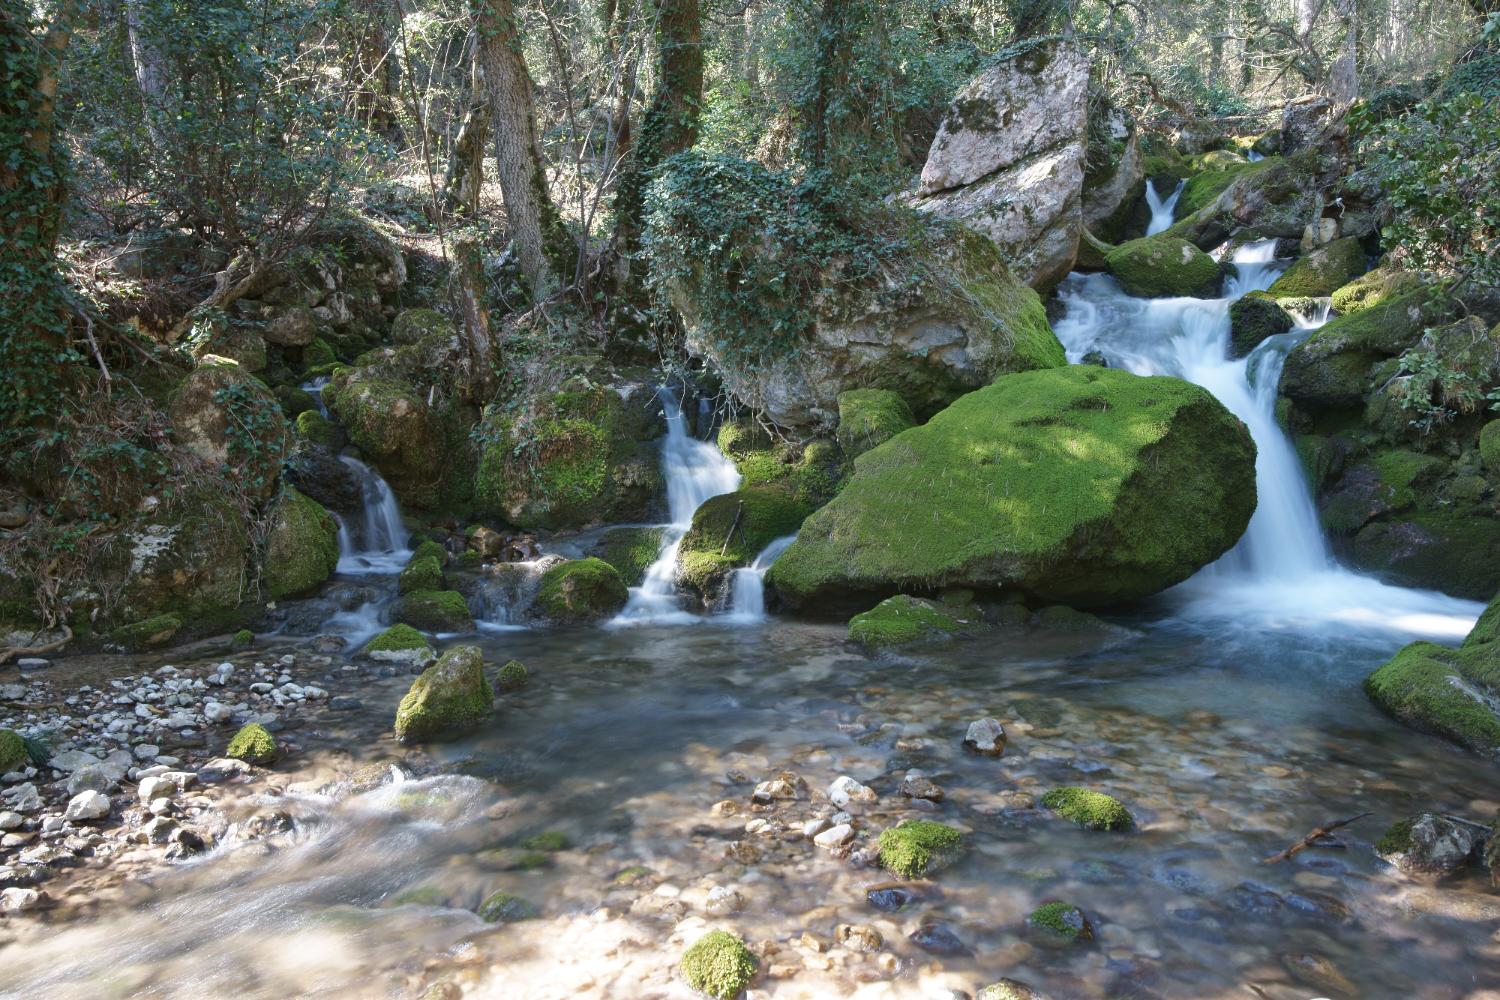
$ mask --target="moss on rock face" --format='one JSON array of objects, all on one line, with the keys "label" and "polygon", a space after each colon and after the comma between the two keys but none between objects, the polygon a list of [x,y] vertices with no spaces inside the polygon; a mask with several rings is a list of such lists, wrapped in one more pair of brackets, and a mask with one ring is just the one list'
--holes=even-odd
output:
[{"label": "moss on rock face", "polygon": [[1050,901],[1036,908],[1027,918],[1028,926],[1044,932],[1065,943],[1076,943],[1093,939],[1093,929],[1084,912],[1074,905],[1060,901]]},{"label": "moss on rock face", "polygon": [[419,556],[414,555],[398,576],[398,591],[403,594],[421,591],[441,591],[445,584],[441,565],[436,557],[429,555]]},{"label": "moss on rock face", "polygon": [[455,591],[428,590],[406,593],[401,597],[395,615],[400,622],[430,632],[464,632],[473,630],[474,623],[462,595]]},{"label": "moss on rock face", "polygon": [[1101,792],[1074,786],[1064,786],[1050,791],[1042,797],[1042,805],[1078,826],[1085,829],[1102,831],[1123,831],[1133,827],[1134,821],[1126,807],[1113,797]]},{"label": "moss on rock face", "polygon": [[517,660],[511,660],[502,666],[497,676],[497,687],[502,691],[514,691],[526,686],[529,680],[529,674],[527,668]]},{"label": "moss on rock face", "polygon": [[436,494],[435,480],[442,477],[447,443],[442,419],[428,407],[427,394],[406,379],[389,364],[339,370],[323,390],[323,400],[367,461],[377,467],[403,501],[429,507]]},{"label": "moss on rock face", "polygon": [[436,658],[436,654],[425,636],[416,629],[404,624],[396,624],[386,629],[367,643],[361,652],[372,659],[391,662],[409,663],[414,666],[422,666]]},{"label": "moss on rock face", "polygon": [[1365,525],[1348,545],[1345,555],[1356,568],[1385,573],[1406,585],[1439,590],[1457,596],[1479,600],[1493,594],[1500,585],[1500,522],[1490,515],[1467,508],[1451,508],[1435,504],[1403,515],[1397,520],[1381,520]]},{"label": "moss on rock face", "polygon": [[337,566],[339,555],[337,522],[320,504],[290,487],[286,487],[277,505],[267,540],[264,574],[267,592],[273,600],[306,592],[326,581]]},{"label": "moss on rock face", "polygon": [[17,770],[26,764],[28,756],[23,738],[17,733],[10,729],[0,729],[0,774],[6,774]]},{"label": "moss on rock face", "polygon": [[628,599],[628,588],[614,567],[598,558],[590,557],[584,559],[564,561],[549,568],[541,578],[534,605],[548,618],[559,623],[585,622],[613,616],[624,607]]},{"label": "moss on rock face", "polygon": [[1269,294],[1277,298],[1330,296],[1366,270],[1366,258],[1358,239],[1346,236],[1319,247],[1297,259],[1269,288]]},{"label": "moss on rock face", "polygon": [[1203,389],[1181,381],[1086,365],[1007,376],[961,399],[928,422],[861,456],[853,474],[834,501],[804,521],[796,542],[772,566],[768,579],[788,604],[867,601],[870,594],[931,591],[949,587],[1020,589],[1051,604],[1101,605],[1139,598],[1180,581],[1227,550],[1241,535],[1255,506],[1254,447],[1245,428]]},{"label": "moss on rock face", "polygon": [[166,613],[144,620],[118,627],[110,632],[108,638],[110,643],[130,651],[134,651],[162,646],[170,642],[182,628],[184,624],[182,617],[174,613]]},{"label": "moss on rock face", "polygon": [[1479,436],[1479,451],[1485,470],[1493,475],[1500,472],[1500,418],[1487,422],[1483,427]]},{"label": "moss on rock face", "polygon": [[1250,165],[1244,158],[1222,151],[1214,151],[1204,156],[1220,156],[1217,161],[1204,162],[1200,159],[1195,165],[1200,171],[1189,177],[1177,204],[1175,214],[1178,219],[1184,219],[1213,203]]},{"label": "moss on rock face", "polygon": [[809,512],[809,507],[797,501],[791,491],[779,485],[749,487],[709,499],[695,511],[691,526],[678,545],[677,586],[696,594],[707,606],[715,603],[730,572],[735,568],[750,565],[761,550],[778,538],[795,533]]},{"label": "moss on rock face", "polygon": [[1393,265],[1382,264],[1331,291],[1332,308],[1341,315],[1351,314],[1379,305],[1389,299],[1402,296],[1420,289],[1422,283],[1418,277]]},{"label": "moss on rock face", "polygon": [[1295,324],[1293,317],[1274,300],[1264,293],[1254,292],[1234,301],[1229,307],[1231,351],[1231,357],[1241,357],[1247,355],[1263,341],[1270,337],[1290,330]]},{"label": "moss on rock face", "polygon": [[837,440],[845,455],[851,460],[915,424],[915,420],[905,400],[898,393],[882,389],[853,389],[840,394],[838,398],[839,420],[836,433]]},{"label": "moss on rock face", "polygon": [[776,484],[787,489],[796,500],[811,509],[822,506],[837,492],[845,470],[844,456],[833,442],[823,439],[815,439],[802,443],[774,440],[760,427],[744,420],[724,424],[719,431],[717,442],[721,451],[734,462],[742,478],[741,488]]},{"label": "moss on rock face", "polygon": [[637,586],[642,582],[649,567],[660,555],[665,529],[658,527],[623,527],[609,530],[602,535],[592,554],[613,566],[628,586]]},{"label": "moss on rock face", "polygon": [[242,727],[230,741],[224,754],[228,757],[257,765],[267,765],[275,761],[279,754],[279,749],[273,736],[262,725],[251,723]]},{"label": "moss on rock face", "polygon": [[962,853],[965,847],[963,835],[958,829],[942,824],[924,820],[907,820],[895,827],[884,830],[878,838],[878,856],[880,864],[888,871],[902,878],[913,879],[924,877],[952,864]]},{"label": "moss on rock face", "polygon": [[483,672],[484,663],[481,651],[475,646],[460,646],[447,649],[437,661],[416,678],[398,706],[394,727],[397,738],[403,742],[419,742],[469,728],[491,715],[493,703],[493,692]]},{"label": "moss on rock face", "polygon": [[335,427],[314,408],[300,412],[295,418],[295,426],[299,434],[306,440],[329,447],[333,445],[335,434]]},{"label": "moss on rock face", "polygon": [[503,891],[497,891],[486,898],[477,911],[479,917],[487,923],[512,923],[538,917],[540,912],[536,906],[522,897]]},{"label": "moss on rock face", "polygon": [[482,511],[524,529],[563,530],[612,521],[647,520],[663,489],[656,450],[644,439],[655,434],[656,428],[611,388],[575,383],[539,403],[533,415],[524,420],[496,410],[488,410],[479,434],[484,442],[475,478],[475,497]]},{"label": "moss on rock face", "polygon": [[173,438],[191,452],[233,474],[240,489],[253,496],[268,497],[275,486],[285,452],[287,425],[278,402],[262,382],[229,359],[209,355],[178,385],[169,404]]},{"label": "moss on rock face", "polygon": [[1222,272],[1218,263],[1200,249],[1185,240],[1164,234],[1129,241],[1110,250],[1105,257],[1106,267],[1128,294],[1141,297],[1168,297],[1187,296],[1210,297],[1216,294],[1222,279]]},{"label": "moss on rock face", "polygon": [[696,991],[716,1000],[736,1000],[754,978],[758,968],[758,962],[755,956],[739,938],[723,930],[714,930],[699,938],[683,955],[679,963],[679,970],[685,982]]},{"label": "moss on rock face", "polygon": [[430,538],[424,538],[417,545],[413,551],[411,561],[426,558],[432,558],[441,567],[445,566],[450,558],[448,550],[440,543]]},{"label": "moss on rock face", "polygon": [[972,633],[983,629],[985,623],[974,605],[955,605],[904,595],[897,595],[852,618],[849,623],[848,639],[870,648],[884,648]]},{"label": "moss on rock face", "polygon": [[437,310],[426,308],[415,308],[402,311],[391,323],[391,338],[396,344],[404,346],[414,345],[433,336],[452,336],[454,329],[454,323]]}]

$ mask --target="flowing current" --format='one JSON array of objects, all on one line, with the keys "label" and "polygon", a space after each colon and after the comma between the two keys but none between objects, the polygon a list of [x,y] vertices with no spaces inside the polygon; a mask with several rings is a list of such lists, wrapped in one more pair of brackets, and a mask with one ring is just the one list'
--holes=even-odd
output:
[{"label": "flowing current", "polygon": [[781,537],[768,544],[757,556],[750,566],[736,569],[731,578],[731,595],[726,617],[730,622],[752,624],[766,620],[764,589],[764,578],[771,565],[797,538],[794,534]]},{"label": "flowing current", "polygon": [[1153,182],[1148,179],[1146,190],[1146,198],[1151,215],[1146,235],[1155,235],[1168,229],[1174,222],[1176,206],[1185,186],[1186,181],[1179,181],[1176,186],[1164,200],[1158,193]]},{"label": "flowing current", "polygon": [[662,471],[667,483],[669,522],[658,558],[649,568],[641,585],[631,589],[628,604],[613,621],[619,625],[697,621],[697,617],[683,610],[675,584],[678,546],[691,524],[694,513],[707,499],[739,489],[740,476],[734,464],[713,445],[698,440],[689,433],[681,404],[669,390],[663,389],[660,395],[664,407],[667,431],[662,450]]},{"label": "flowing current", "polygon": [[1295,449],[1275,418],[1277,386],[1286,353],[1326,320],[1326,314],[1301,318],[1293,330],[1268,338],[1243,358],[1231,358],[1229,307],[1235,298],[1269,287],[1280,269],[1274,258],[1274,240],[1246,244],[1234,253],[1235,274],[1225,281],[1225,297],[1217,299],[1176,298],[1144,299],[1127,296],[1107,274],[1070,275],[1058,291],[1067,312],[1055,329],[1074,363],[1090,352],[1102,353],[1110,365],[1143,375],[1174,375],[1203,386],[1247,425],[1257,447],[1257,507],[1243,538],[1230,552],[1171,593],[1188,617],[1233,618],[1250,627],[1282,628],[1295,624],[1334,622],[1449,638],[1462,638],[1482,607],[1435,593],[1393,587],[1341,567],[1331,555]]}]

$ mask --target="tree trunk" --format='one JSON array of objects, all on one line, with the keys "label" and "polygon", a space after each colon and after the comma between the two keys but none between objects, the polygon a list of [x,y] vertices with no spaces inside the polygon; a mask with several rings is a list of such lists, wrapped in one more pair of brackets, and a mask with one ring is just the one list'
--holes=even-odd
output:
[{"label": "tree trunk", "polygon": [[477,238],[471,235],[463,235],[455,239],[453,246],[453,290],[461,321],[460,328],[465,345],[470,369],[470,397],[481,398],[487,395],[486,388],[493,382],[498,356],[485,300],[485,281],[481,249]]},{"label": "tree trunk", "polygon": [[483,179],[483,156],[488,137],[490,108],[483,92],[483,82],[476,49],[471,64],[471,104],[453,144],[444,180],[444,202],[446,210],[478,215]]},{"label": "tree trunk", "polygon": [[477,52],[489,105],[499,181],[518,261],[536,302],[549,297],[559,286],[560,264],[570,265],[568,246],[570,240],[550,197],[536,125],[532,85],[521,48],[521,40],[512,0],[481,0],[478,10]]},{"label": "tree trunk", "polygon": [[1299,36],[1305,39],[1312,29],[1322,0],[1295,0],[1296,20],[1296,25]]},{"label": "tree trunk", "polygon": [[1344,39],[1339,57],[1330,68],[1329,95],[1337,105],[1345,107],[1352,105],[1359,95],[1358,62],[1358,33],[1357,0],[1334,0],[1336,10],[1344,31]]},{"label": "tree trunk", "polygon": [[166,149],[170,140],[161,130],[160,123],[166,107],[166,57],[154,38],[155,28],[147,23],[142,0],[125,0],[124,9],[128,45],[133,72],[143,102],[144,118],[149,137],[158,151]]},{"label": "tree trunk", "polygon": [[357,0],[346,62],[350,80],[355,88],[354,103],[356,118],[373,132],[389,135],[395,132],[394,100],[396,77],[396,67],[390,42],[389,20],[392,14],[388,0]]}]

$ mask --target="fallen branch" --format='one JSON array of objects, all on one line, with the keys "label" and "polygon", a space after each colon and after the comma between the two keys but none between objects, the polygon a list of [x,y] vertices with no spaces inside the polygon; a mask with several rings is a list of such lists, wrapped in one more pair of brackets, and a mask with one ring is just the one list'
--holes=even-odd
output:
[{"label": "fallen branch", "polygon": [[1286,860],[1302,850],[1313,845],[1318,841],[1330,835],[1335,831],[1371,815],[1368,811],[1353,817],[1341,820],[1316,828],[1298,841],[1282,851],[1262,859],[1259,864],[1271,864]]},{"label": "fallen branch", "polygon": [[741,523],[743,513],[744,501],[739,501],[734,518],[725,539],[721,552],[721,557],[727,554],[727,550],[733,538]]},{"label": "fallen branch", "polygon": [[65,634],[57,640],[32,647],[7,647],[0,650],[0,664],[6,664],[12,657],[35,656],[54,651],[64,646],[75,636],[69,625],[62,625]]}]

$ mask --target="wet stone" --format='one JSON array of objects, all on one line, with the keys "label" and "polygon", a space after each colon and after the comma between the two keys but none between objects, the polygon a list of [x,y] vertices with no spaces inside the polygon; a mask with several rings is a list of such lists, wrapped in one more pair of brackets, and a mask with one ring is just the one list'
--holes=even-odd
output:
[{"label": "wet stone", "polygon": [[986,717],[973,722],[968,726],[963,743],[965,749],[984,756],[999,757],[1003,755],[1006,747],[1006,736],[1004,728],[997,719]]},{"label": "wet stone", "polygon": [[960,955],[969,953],[969,949],[947,924],[940,922],[923,923],[907,937],[922,950],[933,954],[951,956]]}]

